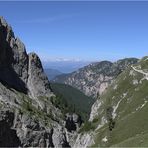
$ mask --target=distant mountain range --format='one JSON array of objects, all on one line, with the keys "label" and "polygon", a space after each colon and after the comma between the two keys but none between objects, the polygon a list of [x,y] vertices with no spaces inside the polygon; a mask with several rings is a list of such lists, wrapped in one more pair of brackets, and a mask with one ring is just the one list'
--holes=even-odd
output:
[{"label": "distant mountain range", "polygon": [[79,61],[69,60],[65,61],[61,60],[62,61],[58,60],[60,61],[45,61],[47,62],[43,61],[43,63],[42,61],[44,69],[50,69],[48,68],[53,69],[55,69],[63,73],[70,73],[79,69],[80,68],[81,68],[91,63],[90,61]]},{"label": "distant mountain range", "polygon": [[105,61],[97,62],[90,64],[76,71],[69,74],[63,74],[56,77],[51,81],[58,83],[62,83],[70,85],[80,90],[86,94],[84,95],[96,97],[100,96],[116,77],[124,70],[130,65],[135,63],[139,60],[135,58],[125,58],[127,59],[118,60],[118,61],[113,63],[109,61]]},{"label": "distant mountain range", "polygon": [[63,73],[55,69],[49,69],[51,68],[47,69],[44,69],[45,72],[48,78],[48,80],[52,80],[53,79],[57,76],[62,74]]}]

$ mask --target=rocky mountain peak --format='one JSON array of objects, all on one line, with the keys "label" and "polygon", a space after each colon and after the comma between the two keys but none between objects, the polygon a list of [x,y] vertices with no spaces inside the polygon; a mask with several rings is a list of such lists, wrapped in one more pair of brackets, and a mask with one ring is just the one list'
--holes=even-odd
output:
[{"label": "rocky mountain peak", "polygon": [[11,26],[10,26],[2,16],[0,16],[0,25],[3,29],[4,36],[9,43],[11,41],[11,37],[15,38],[14,37],[14,33]]},{"label": "rocky mountain peak", "polygon": [[[56,108],[50,101],[51,97],[55,97],[51,91],[49,81],[44,73],[42,65],[39,57],[35,53],[31,53],[27,54],[25,46],[18,37],[16,38],[11,27],[7,23],[3,17],[0,17],[0,132],[1,130],[0,139],[0,147],[55,147],[62,147],[63,145],[68,146],[63,120],[61,118],[61,113],[60,109]],[[61,122],[59,125],[59,121]]]},{"label": "rocky mountain peak", "polygon": [[124,59],[118,60],[118,61],[113,63],[109,61],[104,61],[96,62],[82,68],[77,71],[73,72],[74,73],[60,75],[54,78],[53,82],[62,83],[70,85],[82,91],[85,95],[92,96],[96,98],[100,96],[107,88],[120,73],[125,70],[128,66],[137,62],[139,60],[135,58],[126,58]]},{"label": "rocky mountain peak", "polygon": [[31,91],[32,96],[49,96],[51,94],[50,89],[50,85],[48,80],[45,74],[44,74],[42,65],[40,60],[38,56],[34,53],[30,53],[28,56],[29,63],[28,66],[28,81],[27,83],[28,87]]},{"label": "rocky mountain peak", "polygon": [[50,92],[49,84],[48,80],[43,71],[42,65],[40,60],[38,56],[34,53],[27,54],[25,45],[22,42],[19,38],[14,35],[12,28],[6,21],[3,17],[0,17],[0,71],[1,69],[0,77],[0,81],[6,84],[10,87],[12,87],[20,91],[31,94],[34,96],[38,95],[49,94]]},{"label": "rocky mountain peak", "polygon": [[1,24],[6,27],[7,26],[9,25],[7,23],[3,16],[0,16],[0,24]]}]

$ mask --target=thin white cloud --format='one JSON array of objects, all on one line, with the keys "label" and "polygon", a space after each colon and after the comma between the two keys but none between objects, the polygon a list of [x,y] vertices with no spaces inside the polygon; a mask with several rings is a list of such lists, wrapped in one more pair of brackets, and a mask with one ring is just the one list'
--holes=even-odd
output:
[{"label": "thin white cloud", "polygon": [[20,20],[16,22],[19,23],[29,23],[27,24],[34,23],[49,23],[62,20],[67,19],[69,19],[77,15],[78,14],[68,14],[70,15],[66,14],[62,14],[64,15],[58,15],[49,17],[41,18],[34,18],[26,20]]},{"label": "thin white cloud", "polygon": [[44,62],[78,62],[87,61],[82,59],[76,58],[70,58],[56,57],[44,57],[40,56],[41,60]]}]

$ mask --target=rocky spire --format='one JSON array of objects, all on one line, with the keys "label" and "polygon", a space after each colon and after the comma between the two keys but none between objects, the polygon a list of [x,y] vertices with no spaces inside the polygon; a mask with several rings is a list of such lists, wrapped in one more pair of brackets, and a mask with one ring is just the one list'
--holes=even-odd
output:
[{"label": "rocky spire", "polygon": [[28,66],[29,64],[28,71],[28,81],[27,85],[31,93],[31,94],[33,97],[37,96],[50,95],[47,93],[50,89],[49,86],[50,86],[47,78],[44,72],[43,73],[43,68],[40,60],[38,56],[34,53],[31,53],[27,56],[29,56],[29,62]]},{"label": "rocky spire", "polygon": [[35,53],[27,54],[25,46],[18,37],[15,37],[11,26],[7,24],[6,20],[2,17],[0,17],[0,72],[1,70],[0,77],[0,82],[3,83],[7,84],[8,87],[12,87],[20,91],[31,94],[33,96],[48,95],[50,94],[49,82],[43,71],[42,65],[40,60],[39,58]]}]

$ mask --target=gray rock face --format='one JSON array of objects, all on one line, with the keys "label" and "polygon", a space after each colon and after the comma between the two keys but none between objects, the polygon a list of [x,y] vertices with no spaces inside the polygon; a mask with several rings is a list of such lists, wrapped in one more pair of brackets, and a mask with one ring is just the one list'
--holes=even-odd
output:
[{"label": "gray rock face", "polygon": [[120,73],[130,65],[136,63],[138,59],[134,58],[128,58],[130,59],[126,59],[120,60],[114,63],[108,61],[104,61],[95,63],[93,63],[70,74],[58,76],[53,80],[54,82],[67,84],[72,86],[84,92],[85,94],[86,95],[96,97],[100,96],[112,82]]},{"label": "gray rock face", "polygon": [[16,133],[16,132],[17,131],[12,128],[13,124],[14,116],[13,112],[11,112],[4,110],[6,111],[0,111],[0,147],[16,147],[21,146],[21,142],[18,137]]},{"label": "gray rock face", "polygon": [[17,38],[15,39],[15,43],[13,43],[12,47],[11,45],[13,52],[13,56],[14,60],[13,63],[13,67],[15,71],[19,76],[24,83],[26,83],[28,78],[28,56],[26,52],[25,45],[21,42],[19,38]]},{"label": "gray rock face", "polygon": [[67,147],[69,146],[67,141],[66,139],[65,132],[64,134],[62,129],[61,131],[61,127],[55,129],[51,128],[46,128],[39,123],[39,122],[25,115],[21,115],[5,109],[5,110],[0,112],[0,132],[1,130],[0,139],[0,146],[3,147],[20,147],[18,146],[25,147]]},{"label": "gray rock face", "polygon": [[67,113],[66,116],[65,128],[70,132],[75,131],[77,131],[81,125],[82,124],[82,120],[80,116],[74,113],[72,114]]},{"label": "gray rock face", "polygon": [[0,80],[1,82],[9,87],[14,87],[14,88],[19,90],[20,91],[27,93],[27,89],[25,83],[27,80],[27,55],[25,49],[25,48],[21,42],[17,39],[15,39],[15,37],[11,27],[7,24],[5,20],[1,17],[0,20],[0,72],[1,70],[0,76]]},{"label": "gray rock face", "polygon": [[37,121],[36,121],[29,117],[25,115],[23,115],[15,114],[15,119],[14,124],[13,126],[16,131],[17,134],[21,142],[21,145],[24,147],[31,147],[29,146],[38,147],[52,147],[54,146],[52,140],[53,129],[46,129]]},{"label": "gray rock face", "polygon": [[54,95],[51,91],[49,82],[43,70],[41,62],[38,56],[34,53],[27,54],[24,44],[20,40],[19,38],[15,38],[14,34],[11,27],[7,24],[4,18],[0,17],[0,147],[63,147],[69,147],[69,143],[68,143],[63,120],[61,117],[61,111],[57,108],[50,102],[50,97]]},{"label": "gray rock face", "polygon": [[14,34],[11,27],[7,24],[4,18],[0,17],[0,67],[0,72],[1,70],[0,77],[0,81],[4,84],[8,85],[8,87],[12,87],[27,94],[28,93],[32,95],[33,97],[47,94],[48,96],[50,93],[49,84],[48,80],[43,71],[42,65],[37,55],[33,53],[27,55],[25,45],[21,42],[19,38],[15,38]]},{"label": "gray rock face", "polygon": [[50,89],[50,85],[48,80],[45,74],[44,74],[41,62],[39,58],[35,53],[31,53],[30,55],[29,53],[29,59],[28,76],[28,80],[27,85],[29,89],[30,91],[31,89],[31,94],[33,97],[38,96],[49,96],[51,92]]}]

